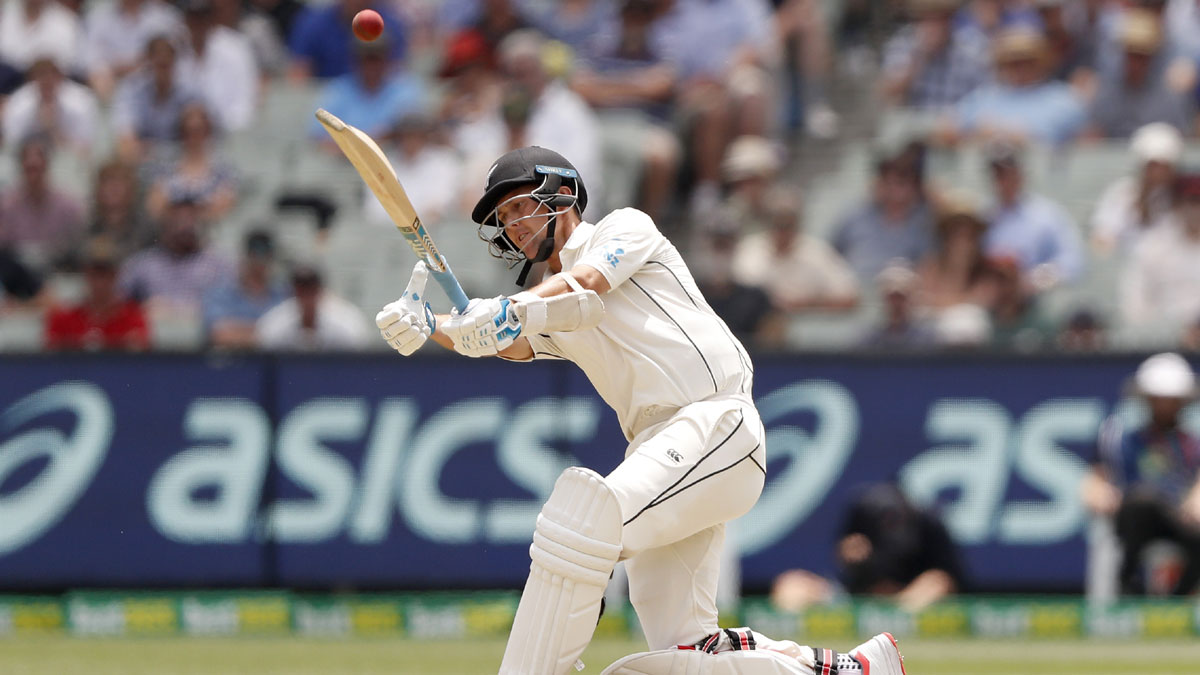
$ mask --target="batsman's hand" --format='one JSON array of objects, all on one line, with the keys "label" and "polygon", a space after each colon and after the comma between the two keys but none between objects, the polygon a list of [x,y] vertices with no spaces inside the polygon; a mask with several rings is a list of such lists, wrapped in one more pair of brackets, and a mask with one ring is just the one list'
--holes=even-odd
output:
[{"label": "batsman's hand", "polygon": [[423,345],[435,328],[435,320],[429,304],[424,299],[424,292],[430,270],[422,260],[415,265],[409,282],[401,298],[385,306],[376,316],[376,323],[384,340],[395,350],[405,356],[410,355]]},{"label": "batsman's hand", "polygon": [[449,318],[444,321],[441,328],[442,333],[452,340],[455,351],[461,354],[472,357],[492,356],[510,347],[521,334],[522,325],[514,310],[514,305],[509,298],[499,296],[494,298],[484,299],[472,299],[463,313],[452,312]]}]

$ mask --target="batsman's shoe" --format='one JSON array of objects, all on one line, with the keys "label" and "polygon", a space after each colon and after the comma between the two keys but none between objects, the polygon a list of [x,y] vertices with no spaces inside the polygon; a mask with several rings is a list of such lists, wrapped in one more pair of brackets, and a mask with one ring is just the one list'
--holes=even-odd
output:
[{"label": "batsman's shoe", "polygon": [[852,650],[849,654],[861,663],[863,670],[863,675],[906,675],[903,659],[895,639],[890,633],[886,632],[877,635]]},{"label": "batsman's shoe", "polygon": [[600,675],[813,675],[813,669],[790,656],[766,650],[752,651],[732,651],[715,654],[697,650],[667,649],[657,651],[638,653],[620,659],[604,670]]}]

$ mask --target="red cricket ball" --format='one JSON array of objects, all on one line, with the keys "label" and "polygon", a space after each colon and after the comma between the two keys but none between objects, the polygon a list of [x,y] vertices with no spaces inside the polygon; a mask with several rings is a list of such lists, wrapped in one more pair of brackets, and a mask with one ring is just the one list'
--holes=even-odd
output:
[{"label": "red cricket ball", "polygon": [[352,21],[352,29],[357,38],[366,42],[370,42],[375,40],[380,37],[384,29],[384,23],[380,14],[374,10],[370,9],[365,9],[358,12],[354,17]]}]

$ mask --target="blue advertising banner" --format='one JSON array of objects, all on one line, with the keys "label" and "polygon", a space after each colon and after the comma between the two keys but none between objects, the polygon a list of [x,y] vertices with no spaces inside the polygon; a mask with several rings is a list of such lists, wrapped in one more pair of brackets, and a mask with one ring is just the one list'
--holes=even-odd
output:
[{"label": "blue advertising banner", "polygon": [[[578,463],[606,473],[618,464],[626,446],[614,416],[573,366],[562,363],[515,364],[447,358],[329,357],[46,357],[0,360],[0,588],[19,589],[81,586],[518,587],[526,576],[533,520],[562,468]],[[866,484],[896,479],[914,499],[937,507],[963,551],[966,569],[978,589],[1082,588],[1087,515],[1076,494],[1101,422],[1107,414],[1139,414],[1119,393],[1139,358],[1027,359],[958,356],[946,359],[820,356],[758,359],[755,393],[768,433],[768,484],[757,507],[732,527],[748,588],[764,589],[777,573],[796,566],[831,575],[834,545],[848,502]]]},{"label": "blue advertising banner", "polygon": [[[230,492],[214,495],[215,482],[246,467],[262,475],[267,455],[243,461],[232,448],[244,440],[238,433],[253,432],[264,447],[270,438],[270,422],[255,402],[262,398],[263,361],[220,362],[199,359],[87,358],[31,358],[0,362],[0,496],[0,585],[7,587],[97,585],[238,585],[263,574],[262,548],[254,536],[252,520],[194,537],[185,536],[195,518],[246,504],[251,513],[258,503],[254,474],[224,482]],[[191,467],[190,475],[208,477],[193,484],[179,484],[172,479],[179,467]],[[190,511],[179,509],[181,498],[196,506]]]}]

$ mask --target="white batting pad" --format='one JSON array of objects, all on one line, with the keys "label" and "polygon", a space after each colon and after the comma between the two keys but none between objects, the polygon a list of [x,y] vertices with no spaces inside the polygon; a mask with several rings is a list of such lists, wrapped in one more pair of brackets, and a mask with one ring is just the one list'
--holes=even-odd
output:
[{"label": "white batting pad", "polygon": [[634,654],[618,660],[602,671],[601,675],[814,675],[813,668],[791,656],[768,650],[722,652],[715,654],[689,649],[667,649]]},{"label": "white batting pad", "polygon": [[564,675],[569,672],[591,639],[598,619],[604,589],[621,550],[622,517],[616,495],[599,474],[588,469],[573,467],[564,471],[538,517],[531,550],[531,569],[520,600],[500,670],[500,675]]}]

